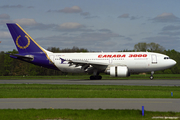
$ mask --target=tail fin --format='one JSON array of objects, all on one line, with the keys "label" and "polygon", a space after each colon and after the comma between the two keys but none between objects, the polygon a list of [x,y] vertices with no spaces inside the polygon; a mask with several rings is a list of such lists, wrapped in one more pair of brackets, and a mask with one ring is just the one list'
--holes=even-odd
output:
[{"label": "tail fin", "polygon": [[19,54],[27,53],[38,52],[45,52],[44,49],[35,42],[21,27],[21,26],[16,23],[7,23],[7,25],[11,34],[12,37],[17,48],[19,52]]}]

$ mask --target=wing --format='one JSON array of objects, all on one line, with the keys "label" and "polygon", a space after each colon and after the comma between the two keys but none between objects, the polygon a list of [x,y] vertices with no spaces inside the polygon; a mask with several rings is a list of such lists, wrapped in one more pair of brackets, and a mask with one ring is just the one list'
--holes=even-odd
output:
[{"label": "wing", "polygon": [[79,65],[77,64],[81,65],[86,64],[94,66],[93,65],[105,66],[109,65],[107,63],[97,62],[85,60],[84,61],[82,60],[69,60],[69,64],[74,64]]},{"label": "wing", "polygon": [[96,69],[101,70],[105,70],[109,64],[107,63],[99,62],[84,60],[65,60],[61,58],[60,58],[62,62],[67,61],[68,61],[69,65],[70,66],[75,65],[75,67],[83,66],[82,67],[82,69],[86,70],[86,69],[90,67],[94,67]]}]

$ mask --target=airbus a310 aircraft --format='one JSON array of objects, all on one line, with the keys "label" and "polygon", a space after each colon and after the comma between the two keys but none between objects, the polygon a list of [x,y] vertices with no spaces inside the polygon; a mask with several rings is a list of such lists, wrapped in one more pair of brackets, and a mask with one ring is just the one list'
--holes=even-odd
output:
[{"label": "airbus a310 aircraft", "polygon": [[37,65],[52,69],[59,70],[63,72],[82,73],[87,73],[92,74],[90,77],[91,80],[96,79],[101,79],[103,78],[99,74],[104,72],[105,73],[109,74],[114,77],[125,77],[130,76],[130,73],[151,72],[151,74],[150,79],[154,79],[153,78],[154,71],[163,70],[171,67],[175,65],[176,63],[177,62],[171,59],[166,55],[150,52],[109,52],[87,53],[54,53],[46,50],[36,43],[36,41],[27,34],[18,24],[14,23],[7,23],[7,25],[11,34],[15,44],[18,50],[19,54],[11,54],[10,57],[31,63]]}]

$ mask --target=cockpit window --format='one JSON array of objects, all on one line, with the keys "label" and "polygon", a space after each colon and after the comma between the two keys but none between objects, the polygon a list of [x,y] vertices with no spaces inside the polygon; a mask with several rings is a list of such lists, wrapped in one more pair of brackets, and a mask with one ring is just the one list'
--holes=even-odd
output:
[{"label": "cockpit window", "polygon": [[164,59],[171,59],[168,57],[164,57]]}]

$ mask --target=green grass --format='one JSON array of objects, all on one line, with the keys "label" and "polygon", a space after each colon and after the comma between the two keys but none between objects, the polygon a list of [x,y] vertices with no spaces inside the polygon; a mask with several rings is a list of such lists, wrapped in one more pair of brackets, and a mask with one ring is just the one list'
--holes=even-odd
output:
[{"label": "green grass", "polygon": [[[83,79],[88,80],[90,76],[90,75],[83,74],[81,75],[68,75],[52,76],[0,76],[0,80],[4,80],[8,79],[6,80],[12,79],[10,80],[26,79]],[[110,80],[109,79],[119,80],[126,79],[124,80],[131,79],[149,79],[150,75],[150,74],[143,75],[133,74],[129,77],[112,77],[109,75],[102,74],[102,79]],[[154,74],[154,79],[180,79],[180,74]]]},{"label": "green grass", "polygon": [[[0,84],[0,98],[180,98],[180,87],[176,86],[130,86],[110,85],[59,85],[39,84]],[[171,96],[171,92],[173,92],[173,97]]]},{"label": "green grass", "polygon": [[150,120],[155,116],[163,116],[161,117],[167,116],[171,117],[173,116],[180,117],[180,113],[170,112],[155,112],[145,111],[145,116],[142,116],[141,111],[139,110],[109,110],[111,109],[105,110],[100,109],[98,110],[79,110],[61,109],[38,109],[40,110],[34,109],[27,109],[23,110],[19,109],[15,110],[11,109],[7,109],[3,110],[0,110],[0,119],[3,120],[141,120],[139,119],[146,120]]}]

